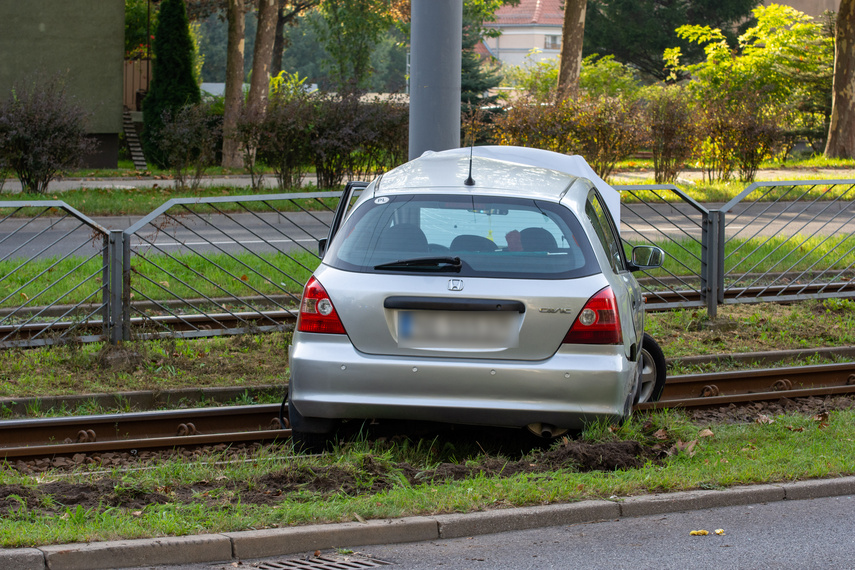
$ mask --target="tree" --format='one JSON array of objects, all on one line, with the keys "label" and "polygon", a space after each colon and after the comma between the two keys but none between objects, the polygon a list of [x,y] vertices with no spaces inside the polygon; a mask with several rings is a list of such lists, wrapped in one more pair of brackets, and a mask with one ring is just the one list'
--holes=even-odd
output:
[{"label": "tree", "polygon": [[578,90],[582,62],[583,42],[585,31],[586,10],[587,0],[566,0],[564,4],[564,18],[562,30],[562,40],[558,87],[558,96],[563,98]]},{"label": "tree", "polygon": [[662,55],[667,48],[680,47],[687,62],[694,63],[703,59],[704,54],[700,47],[680,38],[674,30],[684,25],[698,25],[721,29],[731,46],[735,43],[736,35],[750,24],[752,9],[761,4],[761,0],[686,0],[678,2],[667,2],[660,0],[589,0],[585,24],[584,54],[614,55],[619,62],[632,65],[659,80],[666,80],[670,74],[663,64]]},{"label": "tree", "polygon": [[390,0],[326,0],[318,7],[323,18],[317,22],[317,31],[322,44],[328,56],[327,63],[333,85],[340,91],[356,88],[365,88],[373,70],[370,64],[371,52],[383,34],[393,23],[390,11],[391,5]]},{"label": "tree", "polygon": [[157,144],[156,133],[161,130],[164,110],[174,113],[186,105],[200,103],[201,95],[194,73],[194,45],[190,35],[189,22],[183,0],[163,0],[159,10],[158,20],[153,47],[152,78],[147,95],[143,103],[144,113],[143,142],[147,158],[161,166],[165,166],[163,157]]},{"label": "tree", "polygon": [[855,0],[841,0],[837,17],[835,37],[835,50],[832,98],[832,109],[825,155],[830,158],[855,158]]}]

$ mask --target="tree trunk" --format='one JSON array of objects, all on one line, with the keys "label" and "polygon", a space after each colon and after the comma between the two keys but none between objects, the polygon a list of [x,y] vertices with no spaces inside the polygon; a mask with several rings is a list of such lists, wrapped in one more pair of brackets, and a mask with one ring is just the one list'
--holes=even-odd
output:
[{"label": "tree trunk", "polygon": [[280,6],[277,13],[275,32],[272,54],[270,72],[271,76],[277,76],[282,70],[282,60],[284,53],[285,44],[284,33],[284,27],[286,23],[285,10],[284,3],[280,0]]},{"label": "tree trunk", "polygon": [[584,32],[587,0],[564,0],[564,17],[558,87],[558,98],[562,99],[573,94],[578,90],[581,67]]},{"label": "tree trunk", "polygon": [[838,13],[835,37],[835,54],[832,99],[832,110],[825,156],[829,158],[855,158],[855,0],[841,0]]},{"label": "tree trunk", "polygon": [[270,70],[276,27],[279,11],[279,0],[258,0],[258,24],[254,48],[250,88],[247,105],[251,116],[260,117],[265,111],[269,88]]},{"label": "tree trunk", "polygon": [[237,141],[232,137],[241,108],[243,92],[245,36],[244,0],[228,0],[227,13],[228,24],[226,78],[224,102],[223,140],[223,150],[222,167],[240,168],[244,165]]}]

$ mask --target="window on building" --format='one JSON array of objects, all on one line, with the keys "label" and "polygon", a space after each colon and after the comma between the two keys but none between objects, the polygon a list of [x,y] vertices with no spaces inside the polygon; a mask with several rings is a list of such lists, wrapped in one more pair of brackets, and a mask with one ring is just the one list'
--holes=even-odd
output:
[{"label": "window on building", "polygon": [[561,45],[561,35],[546,35],[545,38],[544,49],[560,49]]}]

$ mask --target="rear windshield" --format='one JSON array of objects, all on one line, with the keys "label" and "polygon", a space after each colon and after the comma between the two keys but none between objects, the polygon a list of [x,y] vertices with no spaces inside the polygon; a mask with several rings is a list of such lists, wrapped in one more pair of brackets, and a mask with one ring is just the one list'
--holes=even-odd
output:
[{"label": "rear windshield", "polygon": [[[393,197],[380,197],[364,203],[348,219],[333,240],[324,262],[339,269],[362,272],[397,273],[445,272],[468,276],[549,279],[561,279],[591,275],[601,272],[589,243],[578,221],[571,211],[555,203],[514,198],[430,195],[402,195]],[[429,260],[423,265],[417,260]]]}]

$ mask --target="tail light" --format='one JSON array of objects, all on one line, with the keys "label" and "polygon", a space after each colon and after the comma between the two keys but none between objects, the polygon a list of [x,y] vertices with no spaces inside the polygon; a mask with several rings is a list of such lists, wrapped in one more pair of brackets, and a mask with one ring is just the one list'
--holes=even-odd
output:
[{"label": "tail light", "polygon": [[622,344],[622,333],[616,299],[611,287],[605,287],[590,299],[577,317],[574,323],[564,338],[563,343],[582,344]]},{"label": "tail light", "polygon": [[304,288],[296,330],[303,332],[339,334],[346,334],[344,327],[326,291],[321,284],[315,277],[311,277]]}]

